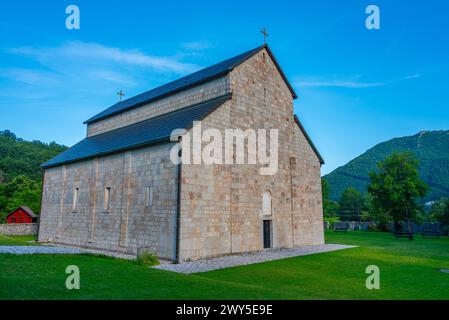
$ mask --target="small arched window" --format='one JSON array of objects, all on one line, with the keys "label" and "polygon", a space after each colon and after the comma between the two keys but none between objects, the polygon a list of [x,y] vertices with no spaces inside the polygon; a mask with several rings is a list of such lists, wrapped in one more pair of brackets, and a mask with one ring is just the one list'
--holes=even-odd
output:
[{"label": "small arched window", "polygon": [[271,215],[272,213],[272,203],[271,192],[268,190],[267,190],[263,193],[262,200],[262,214],[265,215]]}]

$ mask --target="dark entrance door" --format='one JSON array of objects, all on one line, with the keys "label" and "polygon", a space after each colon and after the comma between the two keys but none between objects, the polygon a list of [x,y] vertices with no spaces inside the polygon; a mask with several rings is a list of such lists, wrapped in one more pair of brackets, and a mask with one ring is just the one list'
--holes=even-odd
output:
[{"label": "dark entrance door", "polygon": [[264,248],[271,248],[271,220],[264,220],[263,223],[263,242]]}]

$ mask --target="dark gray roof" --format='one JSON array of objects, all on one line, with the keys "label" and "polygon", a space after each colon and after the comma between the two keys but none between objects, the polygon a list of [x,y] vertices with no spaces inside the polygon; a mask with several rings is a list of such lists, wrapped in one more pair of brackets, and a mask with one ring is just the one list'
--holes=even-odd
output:
[{"label": "dark gray roof", "polygon": [[25,206],[20,206],[18,207],[8,214],[7,217],[15,212],[19,209],[21,209],[25,211],[31,218],[36,218],[38,217],[29,207]]},{"label": "dark gray roof", "polygon": [[211,66],[161,86],[123,101],[116,104],[103,111],[84,122],[89,124],[136,107],[146,104],[173,94],[186,89],[223,76],[264,48],[265,48],[276,65],[280,73],[290,90],[294,98],[296,98],[296,94],[271,51],[267,45],[263,45],[234,57]]},{"label": "dark gray roof", "polygon": [[314,144],[310,137],[306,131],[304,127],[297,116],[298,115],[294,115],[294,120],[302,132],[306,139],[317,156],[319,160],[321,165],[324,165],[325,163],[324,159],[323,158]]},{"label": "dark gray roof", "polygon": [[194,121],[201,120],[225,102],[232,96],[228,94],[199,104],[169,113],[125,127],[94,136],[86,138],[49,161],[43,164],[42,167],[50,167],[112,153],[156,143],[168,141],[173,130],[182,128],[187,129],[191,128]]}]

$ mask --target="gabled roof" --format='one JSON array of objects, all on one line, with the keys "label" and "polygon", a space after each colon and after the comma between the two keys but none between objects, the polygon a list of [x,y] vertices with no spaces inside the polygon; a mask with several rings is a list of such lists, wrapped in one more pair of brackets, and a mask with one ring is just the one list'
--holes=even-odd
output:
[{"label": "gabled roof", "polygon": [[171,134],[173,130],[182,128],[187,129],[193,127],[193,122],[201,120],[232,97],[228,94],[214,99],[153,118],[125,127],[94,136],[88,137],[42,165],[45,168],[64,164],[122,151],[128,149],[140,147],[162,142],[169,142]]},{"label": "gabled roof", "polygon": [[260,51],[265,48],[278,69],[280,73],[292,94],[293,98],[297,97],[293,88],[290,84],[271,51],[267,45],[263,45],[221,62],[161,86],[128,99],[120,102],[110,107],[84,122],[88,124],[104,119],[111,116],[169,96],[186,89],[226,75],[235,68]]},{"label": "gabled roof", "polygon": [[319,160],[321,165],[324,165],[325,163],[325,162],[318,150],[314,144],[310,137],[306,131],[304,127],[297,116],[298,115],[294,115],[294,120],[302,132],[306,139],[317,156]]},{"label": "gabled roof", "polygon": [[27,213],[31,218],[37,218],[37,216],[29,207],[25,206],[20,206],[18,207],[8,214],[7,217],[14,213],[19,209],[21,209]]}]

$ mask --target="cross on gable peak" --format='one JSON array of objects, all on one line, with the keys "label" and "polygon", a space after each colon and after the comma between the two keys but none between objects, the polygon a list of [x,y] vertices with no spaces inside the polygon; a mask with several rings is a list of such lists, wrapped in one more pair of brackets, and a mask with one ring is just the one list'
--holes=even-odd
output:
[{"label": "cross on gable peak", "polygon": [[267,42],[267,38],[269,35],[265,27],[264,26],[260,32],[263,34],[264,38],[264,44],[268,43]]},{"label": "cross on gable peak", "polygon": [[119,100],[121,103],[123,96],[124,98],[125,94],[123,90],[121,90],[117,92],[117,95],[119,96]]}]

